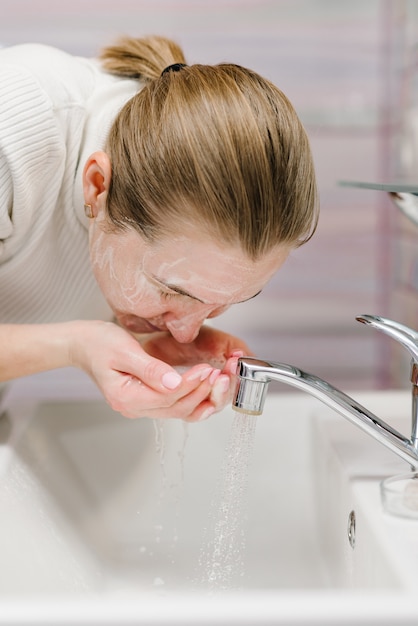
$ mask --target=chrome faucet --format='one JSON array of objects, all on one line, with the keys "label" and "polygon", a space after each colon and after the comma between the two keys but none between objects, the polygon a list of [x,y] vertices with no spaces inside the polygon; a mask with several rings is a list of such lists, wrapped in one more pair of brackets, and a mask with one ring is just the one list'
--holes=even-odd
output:
[{"label": "chrome faucet", "polygon": [[409,439],[391,427],[353,399],[324,380],[290,365],[246,357],[239,358],[237,370],[238,381],[232,405],[235,410],[255,415],[262,413],[269,382],[278,381],[294,386],[313,395],[394,452],[411,465],[413,469],[418,469],[418,333],[403,325],[383,317],[368,315],[356,316],[357,321],[367,324],[397,340],[408,350],[412,358],[411,367],[412,397],[412,416],[411,435]]}]

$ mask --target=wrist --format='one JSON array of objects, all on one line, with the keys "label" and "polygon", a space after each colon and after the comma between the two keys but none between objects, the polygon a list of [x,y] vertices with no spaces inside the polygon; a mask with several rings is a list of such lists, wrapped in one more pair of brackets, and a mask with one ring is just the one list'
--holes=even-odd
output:
[{"label": "wrist", "polygon": [[74,320],[64,324],[65,327],[58,342],[58,347],[62,352],[63,358],[67,361],[67,365],[81,369],[85,371],[87,367],[86,347],[91,343],[96,327],[106,325],[106,322],[97,320]]},{"label": "wrist", "polygon": [[71,350],[74,338],[78,334],[77,327],[78,322],[65,322],[53,324],[0,325],[0,340],[3,350],[0,360],[0,380],[8,380],[45,371],[73,365]]}]

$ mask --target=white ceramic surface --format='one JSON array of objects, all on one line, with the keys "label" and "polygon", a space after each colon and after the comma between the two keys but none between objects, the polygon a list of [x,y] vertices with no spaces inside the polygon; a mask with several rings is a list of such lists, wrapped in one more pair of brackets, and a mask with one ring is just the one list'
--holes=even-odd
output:
[{"label": "white ceramic surface", "polygon": [[[414,589],[418,574],[418,523],[392,518],[383,512],[378,485],[383,477],[409,470],[406,464],[346,421],[303,393],[270,394],[263,416],[258,418],[252,461],[249,474],[244,575],[232,576],[229,590],[221,591],[201,581],[206,573],[198,563],[206,526],[222,482],[222,468],[235,415],[231,408],[201,424],[187,425],[177,421],[126,420],[112,412],[87,382],[65,373],[35,377],[16,384],[4,399],[6,414],[0,421],[0,558],[0,624],[206,624],[417,624]],[[406,392],[357,394],[356,399],[401,430],[408,430],[409,397]],[[353,511],[356,521],[354,549],[349,541],[348,522]]]}]

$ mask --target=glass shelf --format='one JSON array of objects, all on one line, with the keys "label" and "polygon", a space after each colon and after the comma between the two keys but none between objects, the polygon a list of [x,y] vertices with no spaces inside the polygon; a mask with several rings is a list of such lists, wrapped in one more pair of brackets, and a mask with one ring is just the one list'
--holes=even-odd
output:
[{"label": "glass shelf", "polygon": [[338,186],[377,190],[388,192],[392,192],[409,193],[414,195],[418,195],[418,182],[408,181],[402,181],[374,182],[341,180],[343,181],[338,181]]}]

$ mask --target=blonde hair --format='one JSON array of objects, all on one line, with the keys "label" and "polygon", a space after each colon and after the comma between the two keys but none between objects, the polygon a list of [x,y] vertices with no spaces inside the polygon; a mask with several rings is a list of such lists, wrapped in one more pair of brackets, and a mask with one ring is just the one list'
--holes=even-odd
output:
[{"label": "blonde hair", "polygon": [[278,88],[255,72],[235,64],[223,63],[214,66],[197,64],[161,73],[168,65],[186,62],[181,48],[170,40],[157,36],[139,39],[123,38],[116,45],[105,48],[100,57],[104,67],[109,72],[143,81],[142,89],[121,109],[110,131],[106,148],[112,164],[112,176],[107,208],[111,222],[120,228],[132,223],[150,241],[191,224],[226,243],[237,244],[252,259],[256,259],[283,243],[296,247],[310,239],[317,227],[318,207],[314,166],[307,135],[291,103]]}]

